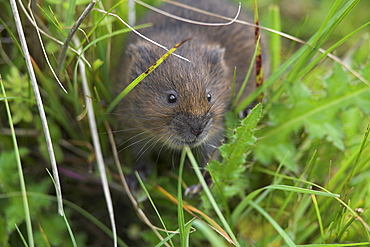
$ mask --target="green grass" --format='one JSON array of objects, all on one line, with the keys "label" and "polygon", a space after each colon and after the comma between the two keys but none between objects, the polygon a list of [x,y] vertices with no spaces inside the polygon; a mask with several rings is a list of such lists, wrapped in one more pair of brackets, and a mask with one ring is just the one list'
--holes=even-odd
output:
[{"label": "green grass", "polygon": [[[19,7],[34,70],[39,88],[54,153],[50,153],[50,146],[45,140],[45,122],[41,121],[40,112],[24,58],[12,11],[8,2],[2,2],[3,12],[1,19],[0,74],[1,78],[0,107],[0,246],[115,246],[186,246],[370,246],[370,158],[369,154],[370,70],[369,2],[363,0],[311,1],[258,1],[260,24],[279,32],[262,31],[267,41],[263,52],[268,54],[270,66],[264,85],[227,115],[228,141],[219,148],[221,159],[212,161],[207,168],[214,181],[214,186],[208,189],[190,149],[183,150],[181,163],[173,165],[168,172],[157,167],[148,180],[142,182],[145,193],[131,196],[121,175],[122,169],[127,175],[130,169],[125,158],[115,162],[112,139],[121,133],[109,132],[116,127],[116,104],[141,78],[137,80],[117,98],[114,92],[115,84],[114,70],[124,49],[123,41],[128,30],[116,16],[105,14],[103,10],[110,10],[127,21],[128,11],[126,2],[98,2],[87,16],[76,33],[79,41],[73,40],[63,57],[61,47],[71,29],[89,2],[75,1],[60,5],[50,0],[40,6],[33,6],[32,11],[39,27],[46,55],[67,93],[60,87],[37,45],[40,41],[32,26],[25,23],[26,13]],[[248,117],[235,126],[235,114],[261,94],[265,97]],[[57,181],[51,179],[48,172],[54,159],[58,165],[62,200],[56,196]],[[182,194],[187,186],[201,182],[205,190],[200,195],[189,198]],[[253,9],[253,1],[244,1],[243,8]],[[138,8],[140,16],[145,12],[145,8]],[[85,73],[81,69],[81,63],[85,63]],[[183,161],[187,155],[190,165]]]}]

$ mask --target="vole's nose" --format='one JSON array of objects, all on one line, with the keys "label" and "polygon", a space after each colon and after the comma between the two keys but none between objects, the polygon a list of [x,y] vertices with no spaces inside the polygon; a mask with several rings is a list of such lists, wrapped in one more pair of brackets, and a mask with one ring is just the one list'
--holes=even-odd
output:
[{"label": "vole's nose", "polygon": [[210,119],[208,119],[207,115],[200,115],[202,116],[196,115],[189,115],[191,116],[187,116],[186,124],[187,124],[189,128],[187,128],[188,133],[191,134],[191,139],[195,137],[197,138],[201,136],[201,135],[205,135],[208,130],[209,124]]},{"label": "vole's nose", "polygon": [[204,128],[191,128],[190,132],[197,137],[203,133]]}]

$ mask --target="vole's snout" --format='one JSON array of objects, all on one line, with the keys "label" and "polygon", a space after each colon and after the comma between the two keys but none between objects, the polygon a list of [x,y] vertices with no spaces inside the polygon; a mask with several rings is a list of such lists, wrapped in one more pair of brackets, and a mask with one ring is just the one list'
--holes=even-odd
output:
[{"label": "vole's snout", "polygon": [[195,137],[199,137],[204,131],[207,125],[207,122],[201,120],[201,121],[194,123],[188,123],[188,124],[190,128],[190,133],[194,135]]},{"label": "vole's snout", "polygon": [[209,128],[210,119],[204,116],[201,117],[197,116],[193,116],[187,121],[187,125],[188,123],[190,133],[196,137],[197,138],[201,136],[202,134],[206,134],[206,128]]},{"label": "vole's snout", "polygon": [[209,138],[209,134],[212,127],[212,114],[195,114],[183,113],[177,115],[172,119],[171,123],[173,132],[172,139],[170,145],[175,148],[180,149],[184,146],[187,145],[191,147],[194,147],[199,145]]},{"label": "vole's snout", "polygon": [[190,132],[197,137],[201,135],[203,133],[204,129],[205,128],[191,128]]}]

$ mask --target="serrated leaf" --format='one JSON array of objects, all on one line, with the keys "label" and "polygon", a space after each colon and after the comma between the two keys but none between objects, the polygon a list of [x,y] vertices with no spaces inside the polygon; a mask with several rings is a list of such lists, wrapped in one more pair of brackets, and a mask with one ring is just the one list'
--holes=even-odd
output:
[{"label": "serrated leaf", "polygon": [[242,120],[241,125],[234,131],[234,135],[232,135],[228,143],[221,146],[220,149],[221,155],[225,160],[229,164],[241,164],[245,162],[246,153],[251,146],[255,143],[256,139],[253,135],[257,124],[261,116],[262,112],[262,105],[258,104],[244,120]]},{"label": "serrated leaf", "polygon": [[224,196],[229,197],[239,194],[243,194],[248,185],[246,181],[243,177],[246,167],[245,165],[247,156],[250,152],[252,147],[256,140],[254,133],[258,122],[262,113],[262,105],[258,104],[245,119],[242,120],[240,126],[235,129],[229,139],[228,143],[223,145],[219,148],[223,161],[221,162],[217,161],[213,161],[208,165],[215,180],[219,184]]}]

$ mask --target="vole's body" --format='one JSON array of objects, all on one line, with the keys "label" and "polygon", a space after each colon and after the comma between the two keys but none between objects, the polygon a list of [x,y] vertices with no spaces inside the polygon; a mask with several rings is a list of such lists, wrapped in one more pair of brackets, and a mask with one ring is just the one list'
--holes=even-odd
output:
[{"label": "vole's body", "polygon": [[[151,22],[154,26],[139,30],[142,34],[157,42],[170,48],[181,41],[192,38],[178,49],[176,53],[190,60],[190,63],[172,55],[135,87],[124,99],[120,106],[122,115],[122,127],[128,130],[128,136],[139,155],[135,158],[141,157],[142,161],[136,161],[141,165],[147,165],[147,154],[153,149],[159,151],[163,148],[180,149],[186,145],[193,147],[199,146],[203,150],[204,160],[208,159],[214,148],[218,146],[224,135],[224,115],[231,103],[231,92],[234,69],[236,66],[236,93],[240,87],[244,79],[249,66],[254,49],[254,29],[245,25],[235,23],[224,26],[204,26],[186,23],[152,12],[142,19],[142,23]],[[123,61],[120,77],[122,81],[122,90],[139,75],[156,62],[166,51],[144,40],[135,34],[131,34]],[[237,6],[229,2],[221,0],[186,0],[181,2],[191,6],[228,17],[234,17],[238,10]],[[227,22],[221,19],[165,3],[160,8],[172,14],[189,19],[203,22],[214,23]],[[254,90],[255,84],[253,79],[248,82],[244,96]],[[251,21],[246,15],[241,14],[239,19]]]}]

